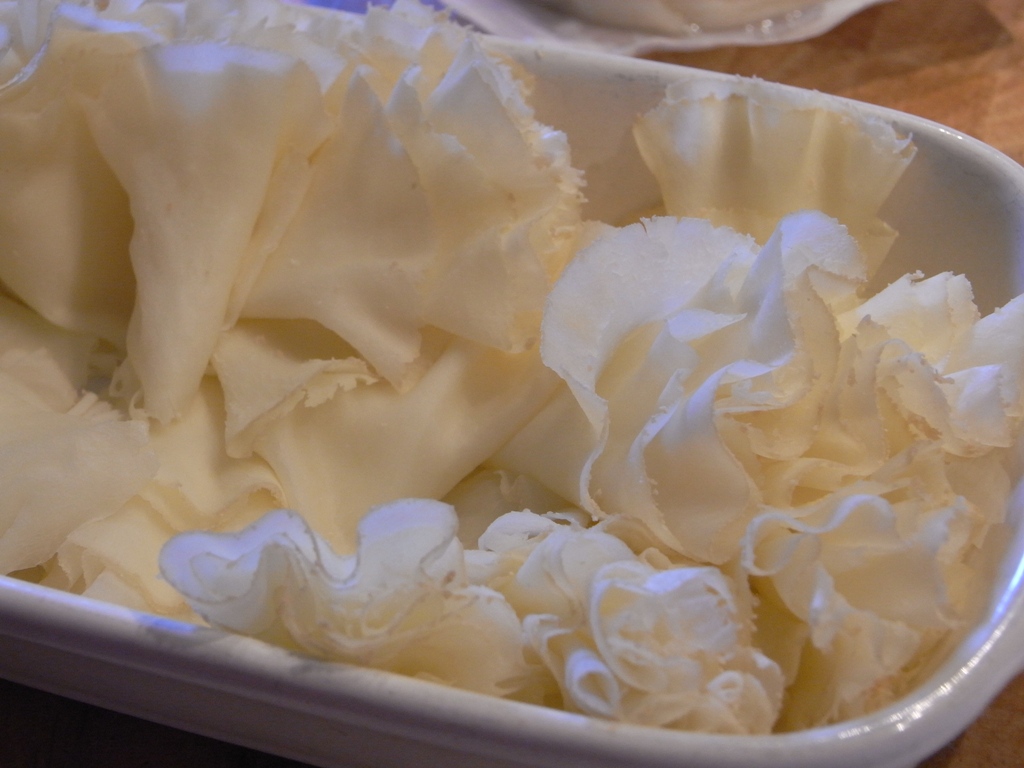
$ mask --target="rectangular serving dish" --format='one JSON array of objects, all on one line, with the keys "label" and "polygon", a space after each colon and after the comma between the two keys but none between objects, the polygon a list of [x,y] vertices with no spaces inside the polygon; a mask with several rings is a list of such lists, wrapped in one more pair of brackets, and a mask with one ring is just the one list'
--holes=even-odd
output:
[{"label": "rectangular serving dish", "polygon": [[[594,768],[862,768],[910,768],[965,728],[1024,664],[1024,504],[1015,502],[1009,513],[1002,561],[993,565],[993,586],[987,603],[943,663],[913,694],[870,716],[800,733],[757,737],[709,736],[626,726],[455,690],[383,672],[313,661],[254,640],[139,613],[0,576],[0,675],[12,680],[191,731],[324,766],[382,766],[441,765],[480,768],[586,766]],[[1024,169],[988,146],[940,126],[908,115],[843,100],[844,107],[885,119],[913,137],[920,151],[882,213],[901,235],[879,281],[918,269],[931,274],[949,269],[968,274],[983,312],[1002,304],[1024,286]],[[670,82],[681,79],[726,77],[681,67],[565,49],[493,40],[488,44],[520,60],[536,78],[535,101],[539,119],[568,133],[577,165],[587,171],[588,216],[622,221],[658,202],[659,194],[630,139],[634,117],[655,105]]]}]

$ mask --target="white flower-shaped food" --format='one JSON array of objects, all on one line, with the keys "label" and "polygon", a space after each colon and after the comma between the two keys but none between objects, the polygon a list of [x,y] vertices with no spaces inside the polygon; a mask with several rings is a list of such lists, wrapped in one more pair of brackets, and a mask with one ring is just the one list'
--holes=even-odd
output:
[{"label": "white flower-shaped food", "polygon": [[340,557],[292,511],[272,512],[238,534],[187,533],[170,540],[161,553],[161,573],[183,594],[195,611],[213,625],[265,639],[323,658],[345,661],[432,679],[468,689],[499,695],[510,691],[523,671],[520,621],[500,593],[466,582],[462,548],[455,536],[457,521],[451,507],[436,501],[409,499],[374,509],[360,522],[358,554]]},{"label": "white flower-shaped food", "polygon": [[532,615],[523,622],[530,642],[559,679],[566,705],[584,713],[641,724],[720,733],[768,733],[778,716],[782,699],[783,678],[778,666],[750,645],[749,632],[741,623],[729,583],[719,569],[708,567],[685,567],[659,571],[638,560],[623,560],[603,566],[592,575],[583,622],[556,615]]}]

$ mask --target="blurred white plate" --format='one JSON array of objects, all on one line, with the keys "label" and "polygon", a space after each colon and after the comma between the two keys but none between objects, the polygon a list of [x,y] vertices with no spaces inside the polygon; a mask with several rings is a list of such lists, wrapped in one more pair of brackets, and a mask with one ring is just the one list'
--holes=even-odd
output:
[{"label": "blurred white plate", "polygon": [[[558,40],[579,48],[624,54],[640,54],[657,50],[666,51],[695,50],[734,45],[747,46],[793,42],[822,34],[863,9],[887,0],[810,0],[791,10],[769,15],[750,14],[721,26],[693,24],[680,33],[660,33],[622,28],[597,10],[587,19],[562,9],[574,1],[553,0],[553,6],[533,0],[445,0],[445,4],[480,28],[497,35],[533,41]],[[631,12],[639,16],[644,13],[645,0],[628,2]],[[724,5],[731,0],[705,0],[705,4],[716,1]],[[581,6],[586,0],[576,0]]]},{"label": "blurred white plate", "polygon": [[[1023,504],[1010,509],[1005,559],[995,567],[994,588],[977,624],[966,632],[943,665],[913,695],[873,715],[827,728],[784,735],[759,737],[709,736],[625,726],[451,689],[382,672],[313,661],[257,641],[135,612],[0,577],[0,676],[174,726],[324,766],[428,766],[479,768],[670,768],[909,768],[965,729],[1024,663]],[[888,273],[955,269],[971,277],[983,309],[1002,303],[1021,289],[1024,260],[1024,169],[987,146],[935,124],[876,107],[854,106],[914,134],[919,152],[884,213],[901,234]],[[629,140],[633,117],[657,103],[667,83],[682,78],[717,78],[721,76],[664,64],[496,40],[491,43],[519,58],[537,77],[538,117],[568,132],[576,161],[589,175],[590,214],[620,220],[657,202],[659,193]]]},{"label": "blurred white plate", "polygon": [[[449,7],[460,18],[484,31],[505,37],[535,42],[556,41],[581,49],[632,55],[656,51],[684,51],[736,45],[749,46],[792,42],[820,35],[867,7],[891,0],[809,0],[803,3],[776,3],[777,7],[791,8],[776,14],[751,12],[726,14],[731,21],[717,25],[691,25],[677,33],[659,33],[621,28],[599,8],[588,19],[570,12],[572,3],[584,4],[587,0],[427,0],[433,7]],[[305,0],[310,4],[350,11],[363,11],[368,4],[390,5],[394,0]],[[638,16],[646,13],[644,6],[656,4],[653,0],[605,0],[606,4],[618,4]],[[716,2],[725,7],[736,0],[690,0],[706,6]]]}]

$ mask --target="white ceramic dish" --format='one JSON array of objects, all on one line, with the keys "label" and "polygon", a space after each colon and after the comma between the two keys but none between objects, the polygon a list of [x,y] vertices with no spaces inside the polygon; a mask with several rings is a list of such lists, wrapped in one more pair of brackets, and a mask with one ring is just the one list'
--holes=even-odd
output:
[{"label": "white ceramic dish", "polygon": [[[249,639],[142,614],[0,577],[0,674],[9,679],[193,731],[326,766],[567,767],[616,768],[910,768],[964,729],[1024,664],[1024,504],[1014,504],[1006,534],[1006,555],[995,567],[991,598],[943,664],[909,697],[868,717],[801,733],[761,737],[706,736],[624,726],[454,690],[385,673],[311,661]],[[931,273],[951,268],[969,274],[983,310],[1004,302],[1024,285],[1024,169],[983,144],[924,120],[868,106],[857,106],[913,134],[920,152],[887,206],[885,216],[902,234],[885,275],[919,268]],[[656,203],[659,193],[628,139],[633,118],[656,103],[668,82],[681,78],[716,78],[721,76],[656,63],[497,41],[536,74],[538,116],[570,134],[576,161],[588,171],[591,215],[617,219]]]},{"label": "white ceramic dish", "polygon": [[[810,0],[782,12],[760,12],[750,3],[738,11],[733,3],[732,13],[720,12],[718,18],[732,17],[715,24],[692,24],[680,31],[623,27],[617,0],[591,10],[584,16],[573,12],[574,0],[444,0],[444,4],[481,29],[496,34],[535,42],[557,40],[577,48],[632,55],[657,50],[697,50],[725,46],[752,46],[795,42],[822,34],[861,10],[887,0]],[[629,12],[637,17],[649,12],[645,6],[659,5],[648,0],[632,0]],[[716,18],[707,9],[711,2],[691,2],[689,11],[699,4],[705,6],[705,17]],[[321,4],[331,4],[347,0],[312,0]]]},{"label": "white ceramic dish", "polygon": [[[691,51],[726,46],[753,46],[793,42],[821,35],[867,7],[891,0],[810,0],[789,11],[762,15],[755,12],[746,17],[734,16],[729,22],[712,26],[693,24],[680,32],[663,32],[626,28],[602,21],[600,10],[591,18],[583,18],[559,7],[571,5],[571,0],[427,0],[431,6],[453,10],[459,19],[487,32],[505,37],[536,42],[558,42],[579,49],[633,55],[659,50]],[[300,0],[308,4],[346,11],[363,12],[368,5],[390,5],[394,0]],[[642,0],[631,4],[639,10],[654,3]]]}]

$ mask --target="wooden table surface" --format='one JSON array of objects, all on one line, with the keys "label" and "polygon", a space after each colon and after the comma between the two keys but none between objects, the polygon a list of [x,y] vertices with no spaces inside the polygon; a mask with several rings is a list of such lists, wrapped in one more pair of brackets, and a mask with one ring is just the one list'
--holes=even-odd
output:
[{"label": "wooden table surface", "polygon": [[[991,144],[1019,162],[1024,164],[1024,0],[897,0],[865,10],[826,35],[801,43],[759,48],[732,48],[688,54],[660,55],[655,58],[701,68],[756,76],[881,104],[933,119]],[[189,734],[0,681],[0,768],[300,768],[300,764]],[[1024,764],[1024,676],[1014,680],[970,729],[925,763],[920,768],[1018,768]]]}]

